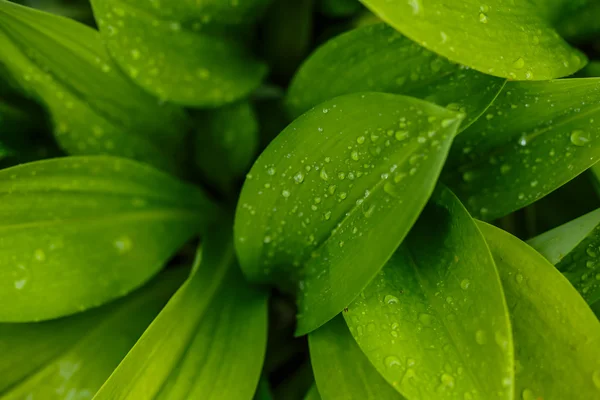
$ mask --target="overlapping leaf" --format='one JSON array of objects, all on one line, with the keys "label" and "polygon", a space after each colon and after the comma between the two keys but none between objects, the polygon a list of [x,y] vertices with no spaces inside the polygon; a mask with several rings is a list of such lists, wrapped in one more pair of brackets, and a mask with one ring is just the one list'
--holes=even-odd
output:
[{"label": "overlapping leaf", "polygon": [[439,188],[404,242],[378,276],[350,306],[344,316],[352,334],[365,354],[387,381],[408,399],[513,399],[513,348],[508,313],[496,267],[484,240],[475,223],[455,196],[447,189]]},{"label": "overlapping leaf", "polygon": [[249,174],[238,204],[235,228],[236,250],[245,274],[252,280],[297,285],[299,308],[297,334],[310,332],[336,315],[357,296],[385,263],[413,224],[432,191],[450,145],[463,116],[423,101],[403,96],[379,93],[344,95],[319,105],[295,121],[274,140],[258,159]]},{"label": "overlapping leaf", "polygon": [[543,82],[509,82],[496,100],[481,118],[458,136],[452,149],[443,179],[456,193],[474,216],[489,220],[503,216],[535,201],[561,186],[591,166],[600,159],[600,107],[600,78],[570,79]]},{"label": "overlapping leaf", "polygon": [[463,0],[449,3],[443,0],[360,0],[383,20],[419,44],[451,60],[491,75],[519,80],[545,80],[570,75],[585,66],[586,57],[578,50],[571,47],[558,35],[553,27],[553,22],[579,6],[581,1],[552,0],[508,2],[504,0]]},{"label": "overlapping leaf", "polygon": [[295,76],[290,86],[287,98],[288,108],[293,116],[297,116],[323,101],[345,94],[366,91],[376,91],[403,94],[423,99],[453,110],[468,114],[460,129],[464,129],[481,115],[498,94],[506,81],[500,78],[489,76],[450,62],[418,45],[384,24],[376,24],[353,30],[334,38],[318,49],[306,60]]},{"label": "overlapping leaf", "polygon": [[576,397],[583,399],[597,398],[600,394],[600,351],[597,344],[600,339],[600,322],[574,288],[548,261],[520,240],[501,230],[485,223],[480,223],[479,227],[486,238],[498,267],[511,317],[515,349],[515,394],[525,399],[562,399],[571,398],[576,387]]},{"label": "overlapping leaf", "polygon": [[186,133],[187,121],[182,109],[167,105],[159,105],[157,99],[147,94],[128,79],[111,60],[98,33],[92,29],[74,21],[10,3],[4,0],[0,0],[0,60],[13,79],[31,96],[40,100],[47,109],[51,117],[56,138],[63,149],[72,154],[108,154],[133,158],[173,172],[179,172],[181,167],[182,141]]},{"label": "overlapping leaf", "polygon": [[184,243],[205,228],[217,211],[200,189],[183,183],[151,167],[129,160],[103,156],[60,158],[26,164],[0,171],[0,196],[2,200],[0,217],[0,321],[28,321],[58,317],[99,305],[129,292],[153,276]]}]

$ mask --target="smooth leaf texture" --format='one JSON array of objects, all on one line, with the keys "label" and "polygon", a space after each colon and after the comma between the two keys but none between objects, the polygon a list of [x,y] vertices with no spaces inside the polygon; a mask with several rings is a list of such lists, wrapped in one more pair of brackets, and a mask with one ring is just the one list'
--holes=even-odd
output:
[{"label": "smooth leaf texture", "polygon": [[275,138],[254,164],[244,185],[238,205],[235,226],[236,250],[243,270],[248,278],[254,281],[297,285],[299,309],[297,335],[308,333],[334,317],[359,294],[389,258],[417,218],[432,191],[450,145],[463,116],[423,101],[403,96],[379,93],[345,95],[321,104],[297,119]]},{"label": "smooth leaf texture", "polygon": [[479,227],[486,239],[496,262],[502,282],[511,316],[515,349],[515,394],[525,399],[571,399],[576,389],[576,398],[591,399],[600,396],[600,350],[598,346],[600,338],[600,323],[584,301],[566,279],[544,258],[520,240],[501,230],[485,223],[480,223]]},{"label": "smooth leaf texture", "polygon": [[165,3],[148,0],[91,0],[95,17],[109,51],[119,65],[137,84],[161,99],[188,106],[215,107],[242,98],[258,86],[266,73],[266,67],[261,63],[237,40],[212,32],[210,25],[214,22],[220,23],[221,18],[234,22],[245,15],[253,15],[265,6],[266,0],[243,1],[234,3],[212,0],[199,2],[190,0]]},{"label": "smooth leaf texture", "polygon": [[53,318],[81,311],[104,303],[129,292],[152,277],[184,243],[202,230],[214,218],[217,211],[200,189],[183,183],[151,167],[129,160],[104,156],[60,158],[26,164],[0,171],[0,195],[2,202],[0,219],[0,321],[28,321]]},{"label": "smooth leaf texture", "polygon": [[226,400],[251,399],[259,381],[266,344],[267,324],[267,306],[265,294],[248,286],[237,266],[227,223],[223,226],[212,230],[203,245],[200,265],[196,264],[190,278],[173,297],[98,393],[94,400],[148,399],[182,400],[191,399],[211,399]]},{"label": "smooth leaf texture", "polygon": [[304,399],[305,400],[321,400],[321,397],[317,389],[316,385],[313,385],[308,392]]},{"label": "smooth leaf texture", "polygon": [[51,117],[56,138],[63,149],[72,154],[108,154],[137,159],[172,172],[180,172],[180,155],[188,121],[182,109],[167,105],[159,105],[157,99],[147,94],[128,79],[111,60],[97,31],[71,20],[24,7],[0,0],[0,61],[14,80],[23,88],[26,93],[42,102]]},{"label": "smooth leaf texture", "polygon": [[112,372],[183,280],[189,269],[178,268],[161,274],[158,278],[126,298],[100,308],[70,317],[41,323],[13,324],[0,324],[0,349],[2,356],[0,360],[0,397],[4,400],[40,399],[49,400],[78,399],[90,399]]},{"label": "smooth leaf texture", "polygon": [[376,24],[349,31],[329,41],[314,52],[304,63],[295,76],[288,91],[287,105],[292,116],[297,116],[323,101],[345,94],[366,91],[375,91],[408,95],[426,100],[455,111],[466,113],[467,117],[461,126],[461,130],[465,128],[481,115],[499,93],[505,83],[504,79],[486,75],[450,62],[418,45],[385,24]]},{"label": "smooth leaf texture", "polygon": [[309,335],[310,357],[320,397],[324,400],[358,399],[365,400],[402,400],[403,398],[394,388],[387,383],[365,356],[350,333],[342,316],[338,316],[310,334]]},{"label": "smooth leaf texture", "polygon": [[508,313],[499,277],[491,254],[475,223],[458,200],[448,189],[438,188],[409,235],[379,275],[349,307],[344,316],[352,334],[368,358],[389,383],[409,399],[513,399],[513,347]]},{"label": "smooth leaf texture", "polygon": [[482,117],[456,138],[443,177],[444,182],[452,188],[474,216],[488,220],[504,216],[537,200],[561,186],[591,166],[600,159],[600,130],[597,123],[600,119],[600,79],[590,78],[586,79],[569,79],[544,82],[508,82],[499,96]]},{"label": "smooth leaf texture", "polygon": [[579,218],[542,234],[528,241],[529,244],[559,269],[588,303],[592,304],[600,299],[600,252],[600,208]]},{"label": "smooth leaf texture", "polygon": [[453,61],[491,75],[519,80],[545,80],[570,75],[583,67],[587,59],[583,53],[569,46],[556,32],[551,23],[557,17],[561,15],[562,7],[568,1],[547,1],[465,0],[448,3],[444,0],[360,0],[379,17],[405,35],[424,47]]}]

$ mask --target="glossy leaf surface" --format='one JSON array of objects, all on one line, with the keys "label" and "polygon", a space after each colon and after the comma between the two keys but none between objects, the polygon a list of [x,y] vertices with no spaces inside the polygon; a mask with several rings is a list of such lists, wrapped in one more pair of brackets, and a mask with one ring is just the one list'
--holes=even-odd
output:
[{"label": "glossy leaf surface", "polygon": [[0,321],[28,321],[53,318],[74,313],[96,306],[126,294],[152,277],[185,242],[205,228],[217,211],[200,189],[183,183],[168,175],[146,165],[129,160],[103,156],[67,157],[25,164],[0,171],[0,195],[2,199],[0,220]]},{"label": "glossy leaf surface", "polygon": [[293,116],[298,116],[312,107],[324,101],[340,95],[364,91],[374,91],[409,95],[429,101],[452,110],[464,112],[467,116],[460,129],[465,128],[481,115],[498,94],[506,80],[480,73],[450,62],[413,42],[385,24],[375,24],[353,30],[329,41],[314,52],[304,63],[295,76],[288,91],[287,102],[288,108]]},{"label": "glossy leaf surface", "polygon": [[[510,2],[503,0],[463,0],[449,3],[443,0],[360,0],[370,9],[383,20],[419,44],[453,61],[491,75],[519,80],[545,80],[569,75],[584,67],[587,58],[579,51],[569,46],[556,32],[552,25],[553,20],[560,16],[566,1],[520,1]],[[574,1],[573,8],[581,2]]]},{"label": "glossy leaf surface", "polygon": [[577,388],[577,398],[597,398],[600,393],[600,351],[597,344],[600,339],[600,323],[589,307],[567,280],[544,258],[520,240],[501,230],[485,223],[480,223],[479,227],[484,235],[495,259],[502,282],[511,316],[515,349],[515,394],[525,399],[560,399],[573,397],[573,388]]},{"label": "glossy leaf surface", "polygon": [[378,276],[348,308],[344,315],[352,334],[368,358],[388,382],[409,399],[512,399],[513,386],[513,349],[508,312],[495,264],[484,240],[475,223],[455,196],[448,189],[438,188],[409,235]]},{"label": "glossy leaf surface", "polygon": [[597,123],[600,119],[600,78],[570,79],[543,82],[509,82],[492,105],[482,117],[456,138],[442,179],[454,190],[474,216],[488,220],[504,216],[535,201],[561,186],[591,166],[600,159],[600,130]]},{"label": "glossy leaf surface", "polygon": [[378,93],[346,95],[321,104],[297,119],[282,132],[260,156],[250,171],[238,204],[235,227],[236,249],[243,270],[248,278],[255,281],[297,285],[299,308],[297,334],[308,333],[332,318],[356,297],[385,263],[413,224],[432,191],[452,140],[463,116],[423,101],[402,96]]}]

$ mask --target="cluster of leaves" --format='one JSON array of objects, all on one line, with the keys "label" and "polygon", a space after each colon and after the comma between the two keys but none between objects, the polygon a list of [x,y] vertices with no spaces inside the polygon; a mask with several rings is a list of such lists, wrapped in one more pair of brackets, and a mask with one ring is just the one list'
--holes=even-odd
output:
[{"label": "cluster of leaves", "polygon": [[[587,60],[599,53],[600,6],[592,0],[481,1],[407,0],[160,0],[22,1],[27,6],[0,0],[0,365],[0,399],[376,399],[591,399],[600,397],[600,302],[600,200],[600,77],[599,64]],[[317,32],[321,45],[313,49]]]}]

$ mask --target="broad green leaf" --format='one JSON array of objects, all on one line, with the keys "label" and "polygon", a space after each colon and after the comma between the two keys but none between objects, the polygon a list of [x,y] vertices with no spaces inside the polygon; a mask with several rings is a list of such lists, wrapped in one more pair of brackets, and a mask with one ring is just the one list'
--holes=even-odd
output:
[{"label": "broad green leaf", "polygon": [[553,20],[559,15],[558,11],[567,0],[536,1],[472,0],[455,1],[450,5],[445,0],[360,0],[370,9],[383,20],[411,39],[417,42],[424,47],[453,61],[491,75],[519,80],[545,80],[570,75],[583,67],[587,59],[583,53],[569,46],[556,32],[552,25]]},{"label": "broad green leaf", "polygon": [[349,307],[344,316],[352,334],[365,354],[387,381],[408,399],[512,399],[513,387],[513,349],[509,318],[501,285],[492,256],[478,228],[460,202],[448,189],[438,188],[406,239],[379,275]]},{"label": "broad green leaf", "polygon": [[213,110],[201,111],[195,120],[198,126],[195,136],[195,162],[206,179],[228,191],[232,190],[235,179],[243,175],[250,166],[258,146],[258,122],[250,102],[244,101]]},{"label": "broad green leaf", "polygon": [[379,93],[367,93],[342,96],[321,104],[297,119],[275,138],[254,164],[244,185],[238,205],[235,226],[236,249],[243,271],[251,281],[274,282],[282,286],[296,285],[299,308],[297,335],[308,333],[335,316],[358,295],[386,262],[417,218],[432,191],[451,142],[464,116],[423,101],[403,96]]},{"label": "broad green leaf", "polygon": [[2,198],[0,219],[0,321],[19,322],[53,318],[78,312],[101,304],[124,295],[153,276],[184,243],[205,228],[217,211],[200,189],[183,183],[151,167],[129,160],[104,156],[60,158],[26,164],[0,171],[0,194]]},{"label": "broad green leaf", "polygon": [[353,15],[360,11],[362,7],[361,3],[357,0],[319,0],[319,10],[327,16],[337,18],[344,17],[348,17]]},{"label": "broad green leaf", "polygon": [[191,0],[162,3],[151,0],[92,0],[94,15],[109,51],[114,59],[130,78],[143,88],[161,99],[188,106],[207,107],[216,107],[244,97],[259,85],[266,72],[266,67],[255,58],[238,40],[212,32],[211,25],[215,23],[229,22],[236,23],[241,19],[253,18],[266,6],[267,0],[254,0],[235,3],[213,0],[199,2]]},{"label": "broad green leaf", "polygon": [[600,121],[600,78],[558,80],[546,82],[508,82],[496,100],[482,117],[456,138],[442,179],[454,190],[474,216],[488,220],[498,218],[534,202],[572,179],[591,166],[600,159],[600,133],[593,121]]},{"label": "broad green leaf", "polygon": [[0,397],[4,400],[42,399],[47,400],[80,399],[90,399],[120,362],[180,284],[188,270],[183,268],[177,268],[163,273],[149,284],[126,298],[100,308],[70,317],[39,323],[13,324],[0,324],[0,349],[2,356],[0,360]]},{"label": "broad green leaf", "polygon": [[268,380],[266,376],[264,376],[264,377],[260,379],[256,392],[254,396],[254,400],[273,400],[273,397],[270,389]]},{"label": "broad green leaf", "polygon": [[196,263],[192,275],[174,296],[97,394],[94,400],[149,399],[179,400],[194,399],[236,400],[252,398],[258,384],[266,345],[267,323],[267,307],[266,296],[246,283],[237,266],[227,224],[208,235],[204,243],[200,263]]},{"label": "broad green leaf", "polygon": [[584,75],[584,76],[591,77],[600,77],[600,61],[592,61],[586,67],[583,71]]},{"label": "broad green leaf", "polygon": [[304,400],[321,400],[321,397],[317,389],[316,385],[313,385],[308,392],[305,397]]},{"label": "broad green leaf", "polygon": [[297,116],[321,102],[343,94],[367,91],[376,91],[403,94],[423,99],[453,110],[459,110],[466,113],[467,117],[461,126],[463,130],[481,115],[502,89],[505,79],[489,76],[453,63],[423,48],[384,24],[375,24],[356,29],[334,38],[316,50],[300,68],[290,86],[287,98],[288,108],[293,116]]},{"label": "broad green leaf", "polygon": [[379,400],[399,400],[404,399],[394,388],[387,383],[365,356],[350,333],[342,317],[338,316],[309,334],[310,356],[318,392],[323,400],[348,399]]},{"label": "broad green leaf", "polygon": [[571,285],[548,261],[523,242],[504,231],[484,223],[479,223],[479,227],[486,239],[496,262],[505,293],[511,318],[515,348],[515,373],[516,395],[524,399],[573,399],[575,389],[577,398],[586,399],[598,398],[600,394],[600,350],[597,345],[600,340],[600,323],[588,306]]},{"label": "broad green leaf", "polygon": [[183,110],[169,105],[160,105],[157,99],[147,94],[128,79],[111,60],[105,49],[99,34],[94,30],[77,22],[0,0],[0,62],[11,76],[29,96],[39,100],[45,107],[50,115],[57,141],[66,152],[73,154],[107,154],[133,158],[173,172],[178,172],[181,168],[179,160],[187,125],[187,120]]},{"label": "broad green leaf", "polygon": [[579,218],[542,234],[528,241],[528,243],[556,267],[573,285],[587,302],[591,304],[600,300],[600,253],[600,208]]}]

